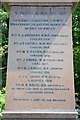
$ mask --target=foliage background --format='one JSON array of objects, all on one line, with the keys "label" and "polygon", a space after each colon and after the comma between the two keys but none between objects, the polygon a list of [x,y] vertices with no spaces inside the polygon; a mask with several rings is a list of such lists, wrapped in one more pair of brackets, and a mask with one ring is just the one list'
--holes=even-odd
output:
[{"label": "foliage background", "polygon": [[76,92],[80,92],[80,1],[76,10],[76,11],[73,12],[72,20],[73,22],[72,21],[72,26],[73,40],[73,46],[74,60],[74,73],[75,87]]},{"label": "foliage background", "polygon": [[[8,38],[9,22],[9,15],[5,10],[3,6],[1,5],[3,7],[0,7],[0,112],[2,112],[4,108],[5,102],[4,97],[5,99],[5,88],[4,88],[6,84],[6,79],[7,63],[8,47]],[[72,24],[73,43],[73,47],[74,63],[74,72],[75,88],[76,95],[79,101],[80,99],[80,3],[79,1],[77,9],[73,12],[72,17],[72,21],[73,19]],[[78,106],[79,108],[80,106],[80,102],[77,102]]]}]

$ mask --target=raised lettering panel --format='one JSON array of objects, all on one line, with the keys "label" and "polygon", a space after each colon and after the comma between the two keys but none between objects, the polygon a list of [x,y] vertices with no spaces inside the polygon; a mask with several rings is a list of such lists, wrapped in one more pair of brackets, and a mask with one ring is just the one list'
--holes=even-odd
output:
[{"label": "raised lettering panel", "polygon": [[44,109],[42,110],[50,109],[48,110],[55,109],[74,109],[74,95],[73,82],[72,51],[72,33],[71,26],[72,28],[71,21],[72,23],[71,16],[71,7],[29,7],[13,6],[11,7],[10,16],[10,22],[9,43],[9,53],[8,66],[7,87],[6,106],[6,110],[26,111],[27,110],[28,111],[32,109]]}]

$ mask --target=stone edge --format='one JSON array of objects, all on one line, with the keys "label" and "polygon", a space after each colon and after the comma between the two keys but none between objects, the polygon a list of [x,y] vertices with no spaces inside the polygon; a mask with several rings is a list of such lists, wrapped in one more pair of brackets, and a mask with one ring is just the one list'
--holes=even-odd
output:
[{"label": "stone edge", "polygon": [[3,118],[8,118],[6,119],[10,118],[8,119],[13,118],[11,119],[15,118],[19,118],[17,119],[22,118],[27,118],[32,119],[33,118],[37,119],[37,118],[41,119],[42,118],[46,119],[47,117],[47,119],[50,118],[77,118],[78,114],[75,110],[75,112],[53,112],[47,113],[49,112],[44,113],[46,112],[40,113],[36,113],[38,112],[34,113],[36,112],[5,112],[7,111],[3,112],[2,116],[3,114]]},{"label": "stone edge", "polygon": [[71,6],[73,11],[75,10],[78,4],[78,2],[73,3],[69,3],[65,2],[66,3],[61,3],[47,2],[48,3],[40,2],[29,2],[23,3],[25,2],[21,3],[23,2],[18,3],[20,2],[5,2],[3,1],[2,3],[5,8],[7,11],[8,12],[10,12],[10,6],[16,5],[14,6],[18,5],[16,6],[23,6],[21,5],[26,6]]}]

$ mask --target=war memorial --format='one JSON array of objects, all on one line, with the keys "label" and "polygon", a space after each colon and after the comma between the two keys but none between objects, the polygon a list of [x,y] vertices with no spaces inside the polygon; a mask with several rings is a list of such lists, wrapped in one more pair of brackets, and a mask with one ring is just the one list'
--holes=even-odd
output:
[{"label": "war memorial", "polygon": [[65,2],[65,0],[58,0],[57,2],[54,0],[32,0],[28,1],[28,0],[19,1],[14,0],[12,1],[3,1],[3,3],[5,7],[9,12],[10,10],[9,31],[9,37],[8,60],[7,77],[6,90],[6,101],[5,110],[3,113],[3,120],[68,120],[76,120],[77,116],[77,112],[75,110],[75,99],[74,82],[73,63],[72,40],[72,11],[75,7],[78,1],[71,1]]}]

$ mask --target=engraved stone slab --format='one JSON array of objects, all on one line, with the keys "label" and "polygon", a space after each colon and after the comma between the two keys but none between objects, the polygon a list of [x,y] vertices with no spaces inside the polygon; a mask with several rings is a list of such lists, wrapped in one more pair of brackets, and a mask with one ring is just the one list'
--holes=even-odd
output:
[{"label": "engraved stone slab", "polygon": [[74,111],[75,109],[74,91],[73,74],[73,67],[72,46],[72,28],[71,7],[39,7],[15,6],[11,6],[10,17],[10,22],[9,43],[9,56],[8,61],[7,82],[7,88],[6,103],[5,110],[8,111],[24,111],[22,112],[29,111],[41,111],[46,112],[47,110],[50,111],[56,111],[54,110],[63,111]]}]

